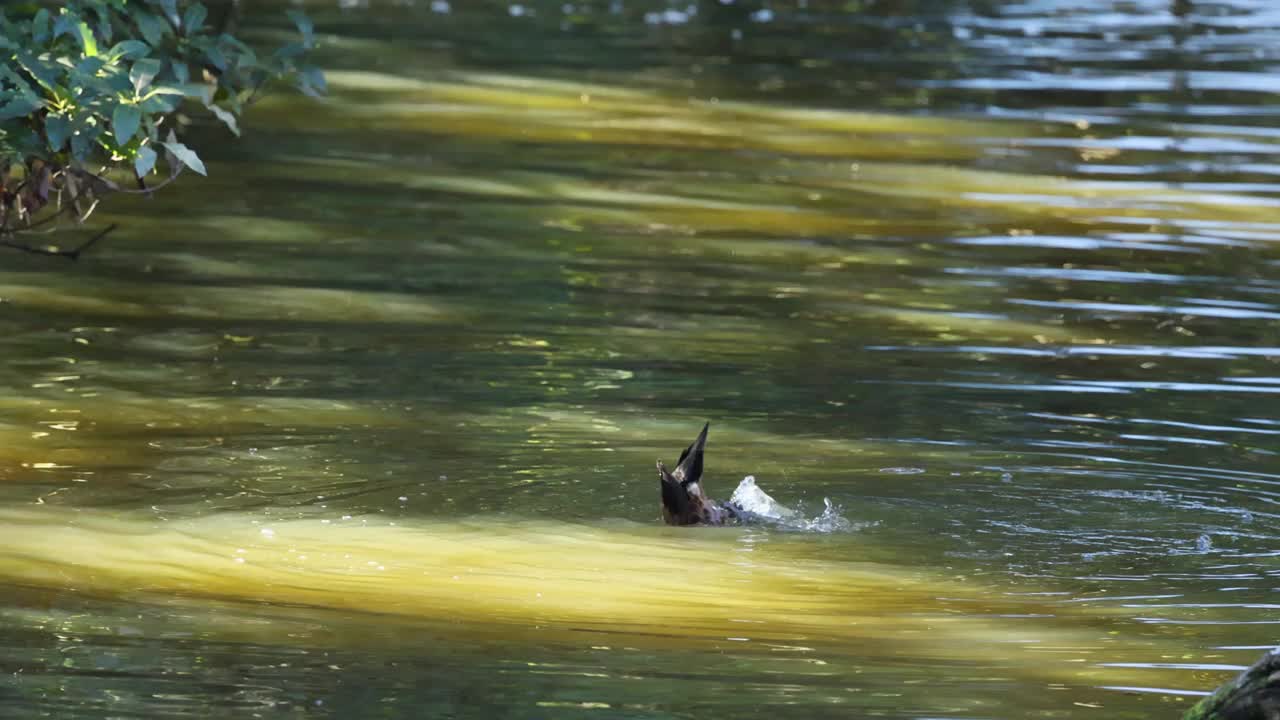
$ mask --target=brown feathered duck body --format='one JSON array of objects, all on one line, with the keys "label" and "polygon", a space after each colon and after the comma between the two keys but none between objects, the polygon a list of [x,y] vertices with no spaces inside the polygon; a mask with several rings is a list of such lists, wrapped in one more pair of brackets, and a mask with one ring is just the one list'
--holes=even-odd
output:
[{"label": "brown feathered duck body", "polygon": [[722,525],[737,522],[741,514],[730,504],[717,502],[708,497],[702,489],[701,480],[703,469],[703,459],[709,424],[707,423],[693,443],[683,451],[674,470],[669,472],[663,462],[659,460],[657,466],[660,478],[663,520],[669,525],[685,526],[690,525]]}]

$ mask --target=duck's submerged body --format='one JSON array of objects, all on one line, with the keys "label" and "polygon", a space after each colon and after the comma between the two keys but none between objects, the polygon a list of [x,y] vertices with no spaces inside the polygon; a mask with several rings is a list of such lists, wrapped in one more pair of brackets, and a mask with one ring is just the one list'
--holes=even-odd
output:
[{"label": "duck's submerged body", "polygon": [[674,470],[669,471],[662,461],[657,462],[660,481],[662,516],[666,524],[679,526],[702,525],[716,526],[746,523],[767,525],[790,531],[829,533],[851,530],[854,526],[841,515],[840,508],[824,497],[825,510],[809,519],[796,510],[782,505],[757,486],[754,476],[747,476],[740,482],[727,502],[719,502],[707,496],[702,487],[703,459],[709,424],[702,429],[695,441],[683,451]]},{"label": "duck's submerged body", "polygon": [[663,462],[658,461],[657,466],[660,478],[663,520],[670,525],[722,525],[753,521],[783,521],[797,514],[793,511],[780,505],[755,485],[754,476],[748,476],[742,480],[728,502],[718,502],[707,496],[702,487],[703,458],[709,422],[693,443],[683,451],[674,470],[669,472]]},{"label": "duck's submerged body", "polygon": [[703,490],[703,453],[707,448],[707,423],[695,441],[681,453],[675,470],[668,471],[662,460],[658,460],[658,477],[662,485],[662,519],[669,525],[730,525],[742,523],[786,523],[797,518],[797,512],[781,505],[756,485],[754,474],[744,478],[727,502],[713,501]]},{"label": "duck's submerged body", "polygon": [[716,502],[704,494],[700,483],[703,467],[703,459],[709,422],[693,443],[683,451],[674,470],[669,472],[662,461],[656,462],[660,478],[663,520],[670,525],[722,525],[738,521],[740,515],[732,505]]}]

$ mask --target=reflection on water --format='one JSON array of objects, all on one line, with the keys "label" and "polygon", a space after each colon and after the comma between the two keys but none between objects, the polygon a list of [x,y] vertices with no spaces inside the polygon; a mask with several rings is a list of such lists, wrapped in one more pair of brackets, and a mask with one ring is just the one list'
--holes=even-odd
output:
[{"label": "reflection on water", "polygon": [[[1280,358],[1275,79],[1280,20],[1269,4],[1244,0],[976,2],[647,2],[313,3],[334,93],[321,104],[281,97],[254,108],[251,134],[210,163],[213,177],[113,211],[122,230],[74,266],[10,254],[0,270],[0,529],[0,715],[100,718],[301,712],[338,717],[734,717],[1167,718],[1280,640],[1275,610]],[[849,523],[837,533],[796,533],[761,527],[687,531],[659,526],[653,462],[676,451],[710,419],[706,486],[721,498],[749,473],[780,502],[814,519],[828,497]]]}]

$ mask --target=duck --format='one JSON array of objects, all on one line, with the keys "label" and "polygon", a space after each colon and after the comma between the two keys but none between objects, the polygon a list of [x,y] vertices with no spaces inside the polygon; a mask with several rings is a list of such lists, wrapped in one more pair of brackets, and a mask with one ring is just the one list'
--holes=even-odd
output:
[{"label": "duck", "polygon": [[707,496],[702,487],[703,461],[709,426],[708,421],[694,441],[681,454],[674,470],[669,472],[662,460],[657,461],[661,490],[662,518],[667,525],[678,526],[704,525],[715,526],[734,524],[740,521],[742,514],[732,503],[720,503]]}]

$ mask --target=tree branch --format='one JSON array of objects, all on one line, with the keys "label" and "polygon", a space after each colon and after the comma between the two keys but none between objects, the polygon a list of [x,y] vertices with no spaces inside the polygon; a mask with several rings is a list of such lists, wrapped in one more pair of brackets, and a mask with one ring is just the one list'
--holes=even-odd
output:
[{"label": "tree branch", "polygon": [[108,234],[116,229],[117,225],[111,224],[95,234],[86,241],[76,247],[68,249],[59,249],[55,247],[39,247],[20,242],[13,238],[13,232],[9,233],[9,237],[0,237],[0,247],[5,247],[37,255],[63,257],[73,260],[78,260],[81,254]]}]

